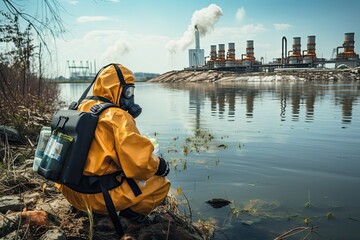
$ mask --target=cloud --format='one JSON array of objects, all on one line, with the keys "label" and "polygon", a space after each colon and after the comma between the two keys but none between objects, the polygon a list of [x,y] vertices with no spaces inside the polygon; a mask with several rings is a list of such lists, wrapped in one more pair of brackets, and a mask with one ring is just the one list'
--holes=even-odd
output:
[{"label": "cloud", "polygon": [[249,25],[245,25],[240,28],[241,33],[244,34],[252,34],[266,31],[266,30],[263,24],[247,24]]},{"label": "cloud", "polygon": [[109,60],[113,59],[117,59],[121,58],[121,56],[129,52],[130,51],[130,47],[129,46],[125,41],[121,40],[118,40],[106,48],[105,52],[101,55],[101,59],[109,59]]},{"label": "cloud", "polygon": [[68,60],[77,62],[82,61],[88,61],[96,60],[96,65],[98,68],[106,65],[112,62],[119,62],[133,71],[158,72],[165,72],[169,67],[173,68],[183,67],[186,63],[187,55],[177,54],[178,59],[173,62],[177,66],[170,66],[167,60],[168,52],[164,47],[169,40],[169,37],[160,35],[131,35],[128,31],[112,30],[99,30],[88,32],[80,37],[66,41],[63,39],[58,39],[57,43],[58,53],[58,59],[59,67],[57,75],[62,75],[68,77],[69,71],[65,65]]},{"label": "cloud", "polygon": [[98,30],[96,31],[91,31],[86,34],[83,38],[83,42],[86,42],[96,44],[102,52],[100,56],[101,59],[114,59],[119,58],[124,55],[130,52],[131,48],[131,44],[135,39],[125,31],[113,30]]},{"label": "cloud", "polygon": [[244,7],[242,7],[238,9],[236,13],[236,20],[238,21],[242,21],[244,19],[245,15],[245,11]]},{"label": "cloud", "polygon": [[109,17],[101,16],[82,16],[77,18],[77,22],[80,23],[96,22],[101,21],[107,21],[111,19]]},{"label": "cloud", "polygon": [[260,33],[267,31],[263,24],[249,24],[239,27],[224,27],[218,28],[214,31],[214,35],[218,38],[221,37],[223,40],[225,35],[226,37],[228,39],[248,37],[255,34]]},{"label": "cloud", "polygon": [[167,43],[166,48],[170,53],[174,53],[179,51],[183,51],[193,43],[195,38],[194,34],[195,26],[199,29],[200,36],[205,36],[209,32],[213,30],[214,25],[219,19],[222,15],[222,9],[218,6],[214,4],[210,4],[208,7],[195,11],[192,16],[191,23],[188,28],[183,34],[182,38],[175,40],[171,40]]},{"label": "cloud", "polygon": [[277,23],[273,24],[275,29],[278,31],[284,31],[292,27],[292,25],[285,23]]},{"label": "cloud", "polygon": [[88,32],[83,36],[84,40],[96,40],[96,39],[108,42],[112,42],[117,39],[121,38],[124,39],[124,38],[127,39],[130,37],[126,31],[114,30],[96,30]]},{"label": "cloud", "polygon": [[68,3],[74,5],[78,4],[79,1],[77,0],[67,0]]}]

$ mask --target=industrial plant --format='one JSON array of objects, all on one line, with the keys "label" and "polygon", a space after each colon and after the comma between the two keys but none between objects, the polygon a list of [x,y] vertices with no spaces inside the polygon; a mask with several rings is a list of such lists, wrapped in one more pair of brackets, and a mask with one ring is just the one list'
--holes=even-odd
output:
[{"label": "industrial plant", "polygon": [[[284,35],[282,39],[282,46],[281,57],[274,59],[272,62],[264,63],[264,59],[256,60],[254,53],[254,40],[247,40],[245,53],[241,54],[240,58],[236,58],[235,51],[235,43],[228,43],[227,53],[225,49],[225,44],[218,44],[218,50],[216,45],[211,45],[209,56],[204,57],[204,49],[200,49],[199,29],[195,26],[195,49],[189,49],[189,67],[184,70],[211,70],[209,69],[242,72],[272,71],[275,69],[284,68],[315,68],[324,67],[327,63],[335,64],[335,68],[344,67],[355,67],[360,66],[359,54],[356,54],[354,50],[354,33],[345,33],[345,38],[342,46],[334,47],[332,59],[318,58],[316,54],[316,36],[312,35],[307,37],[307,45],[306,50],[301,50],[301,37],[296,37],[293,38],[292,50],[287,51],[287,39]],[[209,61],[205,61],[208,57]]]},{"label": "industrial plant", "polygon": [[67,62],[67,67],[69,70],[69,75],[70,75],[69,79],[72,80],[89,80],[93,79],[96,74],[96,62],[94,61],[93,63],[88,61],[84,62],[82,61],[81,60],[79,64],[76,64],[74,60],[70,63],[69,59]]}]

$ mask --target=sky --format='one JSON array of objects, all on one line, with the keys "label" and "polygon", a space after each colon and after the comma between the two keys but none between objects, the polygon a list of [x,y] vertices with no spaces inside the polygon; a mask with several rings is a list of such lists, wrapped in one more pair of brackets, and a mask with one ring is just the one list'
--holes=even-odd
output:
[{"label": "sky", "polygon": [[[204,49],[206,56],[210,55],[210,45],[224,44],[227,52],[228,43],[235,43],[236,58],[241,58],[241,54],[245,53],[247,40],[254,40],[254,55],[258,61],[262,56],[266,63],[281,56],[281,40],[284,35],[287,39],[287,49],[292,50],[293,37],[301,37],[301,49],[306,50],[307,36],[316,35],[316,57],[331,58],[333,49],[343,44],[345,32],[355,32],[355,52],[360,54],[360,13],[360,1],[318,0],[217,0],[213,1],[203,0],[154,0],[150,1],[140,0],[57,0],[63,9],[60,14],[67,32],[56,38],[56,44],[53,48],[54,55],[52,64],[47,68],[53,76],[70,76],[67,61],[74,62],[78,66],[81,61],[95,63],[97,70],[103,66],[114,62],[122,64],[134,72],[164,73],[173,70],[181,70],[189,66],[188,49],[195,48],[194,35],[193,29],[195,24],[200,26],[200,48]],[[41,11],[43,0],[22,1],[23,12],[32,13]],[[1,1],[0,9],[5,8]]]}]

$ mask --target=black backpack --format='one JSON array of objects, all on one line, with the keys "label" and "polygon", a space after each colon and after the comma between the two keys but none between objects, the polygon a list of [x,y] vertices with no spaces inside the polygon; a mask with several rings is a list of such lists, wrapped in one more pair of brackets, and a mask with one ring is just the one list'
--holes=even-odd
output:
[{"label": "black backpack", "polygon": [[49,180],[62,184],[71,186],[75,186],[79,185],[83,176],[83,170],[86,162],[89,149],[94,138],[94,135],[100,113],[110,107],[117,107],[114,104],[105,102],[106,103],[97,104],[93,106],[90,112],[84,112],[72,109],[66,110],[59,110],[52,116],[51,129],[52,133],[47,145],[38,170],[38,174]]}]

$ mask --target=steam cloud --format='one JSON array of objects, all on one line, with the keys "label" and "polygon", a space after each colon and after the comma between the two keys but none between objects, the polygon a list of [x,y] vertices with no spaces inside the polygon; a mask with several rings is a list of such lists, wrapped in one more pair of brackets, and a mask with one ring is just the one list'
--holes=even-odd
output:
[{"label": "steam cloud", "polygon": [[210,4],[208,7],[195,11],[192,16],[191,23],[188,27],[187,31],[185,31],[183,35],[180,39],[176,40],[172,40],[167,43],[166,48],[170,53],[174,53],[179,51],[183,51],[189,47],[193,43],[195,38],[194,33],[195,25],[199,29],[200,36],[204,36],[213,29],[214,24],[217,22],[222,15],[222,9],[215,4]]}]

